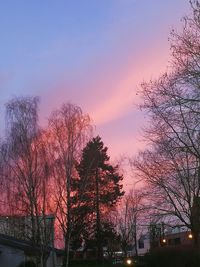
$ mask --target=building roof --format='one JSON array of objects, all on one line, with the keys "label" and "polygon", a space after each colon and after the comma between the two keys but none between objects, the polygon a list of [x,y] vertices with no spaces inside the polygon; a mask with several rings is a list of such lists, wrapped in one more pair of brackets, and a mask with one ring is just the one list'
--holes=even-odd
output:
[{"label": "building roof", "polygon": [[11,247],[22,250],[27,254],[38,254],[40,250],[40,247],[33,244],[32,242],[28,241],[21,240],[7,235],[1,234],[0,235],[0,244],[3,245]]},{"label": "building roof", "polygon": [[[39,245],[35,245],[33,242],[29,241],[21,240],[7,235],[1,234],[0,235],[0,245],[3,245],[11,247],[18,249],[19,249],[25,252],[25,254],[29,254],[34,255],[38,254],[41,250],[41,248]],[[49,246],[44,247],[46,248],[42,247],[42,249],[47,253],[48,253],[53,250],[57,253],[55,254],[62,254],[63,252],[62,250],[53,248]]]}]

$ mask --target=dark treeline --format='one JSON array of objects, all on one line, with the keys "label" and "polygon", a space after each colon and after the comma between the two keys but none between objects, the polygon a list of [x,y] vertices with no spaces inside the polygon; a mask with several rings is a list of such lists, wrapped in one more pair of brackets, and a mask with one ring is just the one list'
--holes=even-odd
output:
[{"label": "dark treeline", "polygon": [[[6,137],[1,140],[0,150],[1,192],[1,204],[0,209],[2,222],[5,218],[13,224],[12,231],[16,228],[16,233],[12,232],[16,237],[30,240],[42,249],[37,261],[43,266],[47,265],[44,250],[52,242],[50,232],[55,218],[56,230],[56,238],[57,242],[61,239],[64,246],[63,266],[68,266],[70,248],[79,249],[84,241],[84,247],[96,247],[96,256],[101,261],[103,256],[103,246],[105,242],[104,233],[114,233],[114,227],[108,218],[108,213],[115,208],[118,201],[123,195],[121,182],[123,178],[119,173],[118,166],[113,166],[109,161],[107,150],[99,136],[92,138],[92,128],[90,117],[82,112],[80,107],[70,104],[65,104],[59,109],[53,112],[49,118],[47,129],[42,129],[38,123],[38,109],[39,99],[35,97],[22,97],[13,99],[6,104]],[[14,223],[22,223],[16,227]]]}]

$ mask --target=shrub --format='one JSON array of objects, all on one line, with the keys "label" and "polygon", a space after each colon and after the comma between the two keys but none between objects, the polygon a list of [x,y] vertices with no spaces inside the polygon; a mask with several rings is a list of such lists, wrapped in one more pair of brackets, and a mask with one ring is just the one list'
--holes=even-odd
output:
[{"label": "shrub", "polygon": [[19,267],[36,267],[35,263],[32,261],[27,261],[20,263],[21,264],[17,266]]},{"label": "shrub", "polygon": [[112,265],[112,264],[106,261],[103,262],[103,264],[97,261],[98,260],[92,260],[82,259],[80,260],[71,260],[69,265],[71,266],[69,267],[97,267],[101,266],[106,267],[111,267]]},{"label": "shrub", "polygon": [[145,260],[147,264],[148,267],[161,267],[159,266],[166,267],[172,266],[175,267],[199,267],[200,265],[200,251],[196,249],[192,248],[183,248],[185,247],[179,248],[174,248],[164,247],[166,248],[161,248],[154,250],[150,253],[149,253],[145,256]]}]

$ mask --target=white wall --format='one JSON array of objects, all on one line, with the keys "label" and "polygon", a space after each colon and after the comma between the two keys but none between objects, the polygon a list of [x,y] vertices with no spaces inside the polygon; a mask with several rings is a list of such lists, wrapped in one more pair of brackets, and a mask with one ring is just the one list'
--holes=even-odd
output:
[{"label": "white wall", "polygon": [[[18,267],[19,264],[25,261],[25,256],[23,250],[18,249],[10,246],[2,245],[0,243],[0,267]],[[60,263],[59,259],[56,256],[55,252],[51,252],[47,261],[47,267],[54,267],[61,266]]]},{"label": "white wall", "polygon": [[[150,242],[149,238],[145,238],[147,239],[144,239],[144,248],[140,248],[138,247],[138,254],[139,256],[143,255],[149,251],[150,247]],[[138,244],[136,245],[138,246]]]},{"label": "white wall", "polygon": [[24,261],[24,255],[23,251],[8,246],[2,245],[0,245],[0,267],[17,267],[20,263]]}]

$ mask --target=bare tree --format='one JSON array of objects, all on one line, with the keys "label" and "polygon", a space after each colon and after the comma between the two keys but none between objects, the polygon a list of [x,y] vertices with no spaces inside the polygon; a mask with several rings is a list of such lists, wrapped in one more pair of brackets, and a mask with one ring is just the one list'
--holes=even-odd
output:
[{"label": "bare tree", "polygon": [[38,104],[38,98],[27,97],[25,98],[16,98],[8,102],[6,106],[7,139],[5,145],[4,162],[7,167],[7,171],[5,172],[7,180],[6,182],[7,201],[9,209],[9,219],[18,218],[18,221],[23,219],[23,223],[25,228],[21,237],[30,240],[41,248],[38,260],[43,267],[46,263],[45,247],[50,244],[49,233],[47,230],[47,220],[46,222],[47,208],[48,180],[48,174],[45,147],[45,141],[43,140],[42,133],[38,125],[38,116],[37,112]]},{"label": "bare tree", "polygon": [[123,199],[117,214],[117,222],[116,220],[117,231],[120,236],[121,244],[122,249],[125,255],[126,256],[127,256],[128,248],[129,245],[134,245],[135,253],[136,257],[138,254],[137,245],[137,241],[139,234],[139,230],[140,226],[139,226],[143,209],[142,201],[143,197],[142,194],[137,191],[135,191],[131,190],[128,194],[129,195],[125,195]]},{"label": "bare tree", "polygon": [[191,1],[192,17],[184,17],[182,31],[180,34],[173,30],[170,37],[172,54],[171,67],[171,71],[162,75],[158,80],[143,83],[141,92],[145,103],[140,107],[147,112],[149,117],[149,123],[144,131],[146,140],[151,147],[140,154],[135,162],[137,173],[148,185],[151,189],[149,192],[152,197],[153,206],[164,215],[173,215],[183,224],[190,228],[193,232],[195,237],[195,243],[198,244],[199,227],[195,227],[197,219],[200,223],[200,216],[194,215],[193,211],[196,201],[200,195],[200,114],[199,110],[200,106],[200,83],[199,79],[200,75],[200,5],[199,1]]},{"label": "bare tree", "polygon": [[75,166],[80,157],[81,151],[91,134],[92,128],[90,124],[90,119],[88,115],[83,114],[80,107],[68,103],[63,105],[60,109],[53,112],[49,120],[49,125],[48,129],[49,137],[48,135],[49,143],[49,154],[52,160],[55,191],[54,198],[58,220],[64,236],[65,248],[65,254],[63,262],[63,267],[68,266],[69,258],[69,252],[72,229],[73,228],[72,221],[72,203],[71,198],[73,195],[72,185],[73,177],[77,176]]},{"label": "bare tree", "polygon": [[147,150],[139,155],[134,163],[137,170],[137,174],[146,184],[146,191],[150,194],[146,194],[149,201],[149,206],[157,217],[163,219],[164,216],[166,221],[174,225],[184,225],[191,229],[196,239],[198,235],[198,230],[194,227],[196,219],[193,215],[193,207],[195,198],[199,196],[199,162],[192,155],[187,152],[183,152],[179,153],[175,152],[168,147],[164,150],[162,146],[162,150],[157,149],[153,151]]}]

